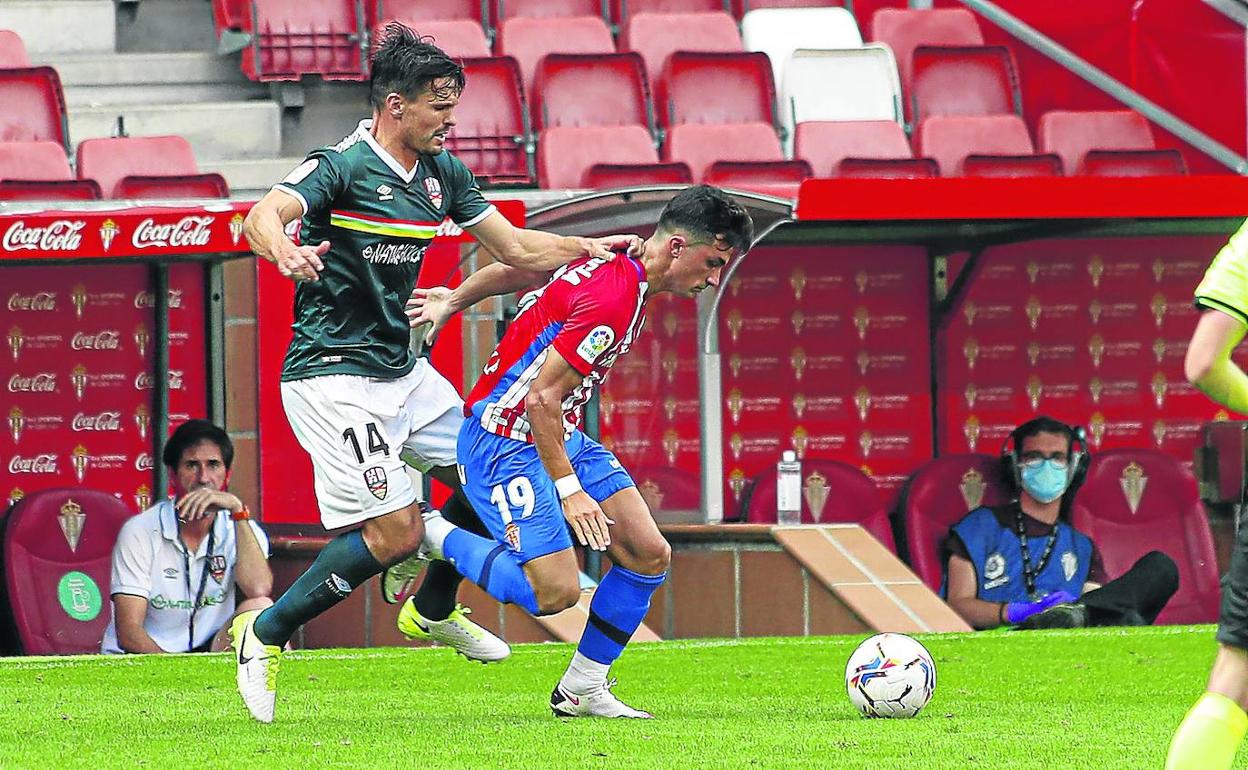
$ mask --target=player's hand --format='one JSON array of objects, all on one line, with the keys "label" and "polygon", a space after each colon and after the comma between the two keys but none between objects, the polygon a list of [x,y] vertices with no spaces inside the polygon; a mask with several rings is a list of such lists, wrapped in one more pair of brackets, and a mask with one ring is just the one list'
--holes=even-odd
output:
[{"label": "player's hand", "polygon": [[291,244],[289,248],[276,256],[275,264],[282,275],[296,282],[305,281],[319,281],[319,274],[324,267],[321,257],[328,252],[331,244],[327,241],[323,241],[315,247],[309,245],[295,246]]},{"label": "player's hand", "polygon": [[235,512],[242,510],[244,506],[241,500],[230,493],[205,487],[201,487],[182,496],[175,504],[178,518],[185,522],[191,522],[210,516],[214,516],[221,510],[229,510]]},{"label": "player's hand", "polygon": [[605,551],[610,545],[610,537],[609,528],[614,522],[606,517],[597,502],[584,491],[579,491],[562,500],[563,513],[581,545],[597,551]]},{"label": "player's hand", "polygon": [[588,256],[611,261],[622,251],[632,256],[639,257],[642,251],[643,241],[637,234],[619,234],[595,238],[584,239]]},{"label": "player's hand", "polygon": [[450,303],[452,290],[446,287],[415,288],[406,304],[405,313],[409,320],[409,326],[414,329],[424,324],[430,325],[424,337],[425,345],[431,345],[439,332],[449,320],[454,313]]}]

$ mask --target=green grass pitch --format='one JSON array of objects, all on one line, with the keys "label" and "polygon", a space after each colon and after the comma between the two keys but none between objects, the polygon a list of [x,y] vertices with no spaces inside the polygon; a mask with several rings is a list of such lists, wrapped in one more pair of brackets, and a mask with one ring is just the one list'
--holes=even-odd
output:
[{"label": "green grass pitch", "polygon": [[655,721],[559,720],[550,715],[546,701],[572,650],[568,645],[518,645],[510,661],[489,667],[467,662],[444,649],[325,650],[292,653],[282,665],[276,723],[252,723],[234,689],[232,660],[224,655],[8,659],[0,663],[0,768],[201,768],[229,770],[352,768],[598,768],[617,770],[720,767],[936,770],[947,768],[1161,768],[1172,731],[1203,688],[1215,648],[1212,627],[1186,627],[920,636],[938,664],[938,685],[933,701],[915,720],[863,720],[844,696],[843,664],[861,637],[673,641],[635,646],[614,667],[623,700],[656,713]]}]

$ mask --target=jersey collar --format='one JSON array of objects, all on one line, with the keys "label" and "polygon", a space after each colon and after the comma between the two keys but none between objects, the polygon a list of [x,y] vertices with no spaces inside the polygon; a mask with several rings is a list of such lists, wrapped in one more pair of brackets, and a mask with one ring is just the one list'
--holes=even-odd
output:
[{"label": "jersey collar", "polygon": [[402,165],[387,151],[379,144],[371,132],[372,119],[366,119],[359,122],[357,131],[363,140],[372,150],[400,179],[409,184],[414,180],[419,169],[419,161],[415,164],[410,172],[404,169]]},{"label": "jersey collar", "polygon": [[[173,498],[168,498],[159,504],[158,511],[159,526],[162,537],[179,548],[181,548],[176,511]],[[221,528],[225,520],[225,514],[223,510],[217,514],[213,524],[215,532],[214,539],[219,543],[224,542],[225,533],[228,529],[228,522],[225,529]],[[197,558],[203,556],[207,545],[207,538],[204,538],[193,556]]]}]

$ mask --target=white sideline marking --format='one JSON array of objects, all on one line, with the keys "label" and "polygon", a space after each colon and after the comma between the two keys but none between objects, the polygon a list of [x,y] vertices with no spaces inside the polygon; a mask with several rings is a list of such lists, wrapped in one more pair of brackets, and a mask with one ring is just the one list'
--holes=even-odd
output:
[{"label": "white sideline marking", "polygon": [[871,570],[831,536],[830,532],[823,527],[818,530],[822,536],[869,579],[870,583],[891,599],[901,610],[925,632],[931,632],[932,628],[888,587],[885,583],[875,576]]}]

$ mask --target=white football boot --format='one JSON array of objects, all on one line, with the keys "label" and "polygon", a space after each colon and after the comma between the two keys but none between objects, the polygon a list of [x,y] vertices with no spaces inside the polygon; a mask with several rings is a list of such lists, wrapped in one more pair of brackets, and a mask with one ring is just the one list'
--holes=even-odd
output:
[{"label": "white football boot", "polygon": [[275,645],[266,645],[255,636],[254,623],[261,610],[242,612],[233,620],[229,633],[232,647],[236,652],[238,689],[249,712],[258,721],[269,723],[274,719],[276,692],[276,680],[283,648]]},{"label": "white football boot", "polygon": [[552,692],[549,706],[556,717],[588,717],[650,719],[654,716],[647,712],[635,709],[625,704],[609,691],[616,683],[615,679],[610,680],[584,693],[573,692],[561,683],[556,686]]}]

